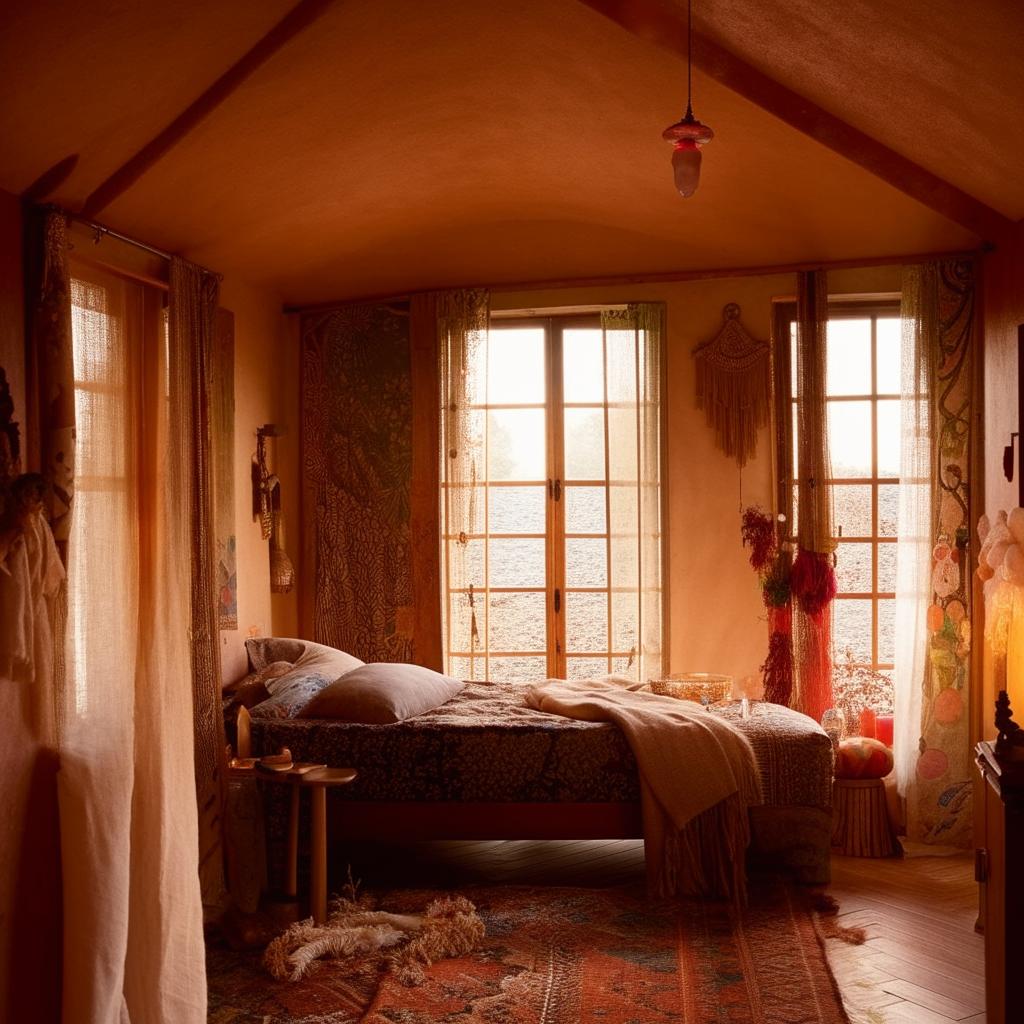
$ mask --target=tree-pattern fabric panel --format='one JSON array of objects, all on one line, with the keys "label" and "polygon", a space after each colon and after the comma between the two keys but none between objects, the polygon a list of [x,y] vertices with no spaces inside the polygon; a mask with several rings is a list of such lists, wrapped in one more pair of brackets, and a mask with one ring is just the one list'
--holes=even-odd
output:
[{"label": "tree-pattern fabric panel", "polygon": [[366,661],[414,662],[412,627],[412,575],[410,551],[410,498],[412,467],[412,392],[408,311],[388,306],[361,305],[302,317],[302,445],[304,558],[306,625],[315,641],[347,651]]}]

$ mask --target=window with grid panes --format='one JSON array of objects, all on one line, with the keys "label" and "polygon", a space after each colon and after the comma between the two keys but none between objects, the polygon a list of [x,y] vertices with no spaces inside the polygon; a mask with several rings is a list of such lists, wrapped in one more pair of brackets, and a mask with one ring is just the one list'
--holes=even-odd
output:
[{"label": "window with grid panes", "polygon": [[487,479],[479,483],[475,500],[482,503],[483,533],[467,537],[462,555],[455,537],[444,537],[447,671],[461,678],[526,681],[551,677],[584,678],[615,672],[634,675],[640,623],[636,531],[615,521],[625,485],[614,452],[608,453],[609,425],[621,437],[623,419],[636,414],[609,394],[609,341],[596,316],[493,321],[479,365],[470,369],[471,408],[484,422]]},{"label": "window with grid panes", "polygon": [[[901,324],[898,302],[830,304],[827,334],[826,420],[832,473],[833,525],[836,542],[837,595],[833,607],[833,660],[891,673],[895,658],[895,604],[898,501],[901,438],[900,429]],[[788,306],[779,311],[789,324],[790,350],[790,402],[792,410],[790,456],[796,478],[796,329],[794,308]],[[796,490],[794,486],[791,506],[795,533]]]}]

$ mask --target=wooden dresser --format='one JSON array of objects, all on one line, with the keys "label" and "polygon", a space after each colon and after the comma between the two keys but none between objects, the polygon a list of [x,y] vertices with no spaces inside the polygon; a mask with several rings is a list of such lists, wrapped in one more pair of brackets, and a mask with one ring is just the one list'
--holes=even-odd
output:
[{"label": "wooden dresser", "polygon": [[981,912],[985,941],[986,1024],[1014,1024],[1024,1019],[1024,979],[1020,974],[1024,961],[1024,746],[997,755],[994,743],[980,742],[976,748],[978,769],[982,778],[983,806],[975,809],[984,819],[984,845],[977,850],[976,875],[981,887]]}]

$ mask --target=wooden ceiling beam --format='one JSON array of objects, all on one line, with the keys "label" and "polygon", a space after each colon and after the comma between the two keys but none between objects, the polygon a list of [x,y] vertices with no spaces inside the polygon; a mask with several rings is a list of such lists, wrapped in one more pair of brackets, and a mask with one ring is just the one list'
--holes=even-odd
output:
[{"label": "wooden ceiling beam", "polygon": [[293,38],[319,18],[331,5],[334,0],[301,0],[287,14],[180,114],[133,156],[93,191],[82,206],[81,215],[93,217],[120,196],[165,154],[220,105],[249,77]]},{"label": "wooden ceiling beam", "polygon": [[[856,128],[746,62],[703,33],[693,31],[693,64],[702,72],[794,128],[866,170],[931,209],[979,235],[984,241],[995,242],[1006,235],[1013,223],[1009,218]],[[687,50],[686,14],[663,0],[579,0],[634,35],[685,59]]]},{"label": "wooden ceiling beam", "polygon": [[21,193],[21,199],[30,203],[40,203],[66,181],[77,165],[79,158],[79,154],[71,154],[49,168]]}]

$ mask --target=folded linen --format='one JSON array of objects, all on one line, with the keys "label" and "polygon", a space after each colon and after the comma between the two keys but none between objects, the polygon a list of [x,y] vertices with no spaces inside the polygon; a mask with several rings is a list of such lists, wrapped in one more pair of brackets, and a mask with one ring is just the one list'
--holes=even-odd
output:
[{"label": "folded linen", "polygon": [[745,893],[745,851],[750,839],[748,807],[761,802],[760,781],[752,747],[744,735],[732,724],[695,703],[631,690],[602,679],[571,681],[551,679],[528,687],[527,703],[538,710],[579,720],[613,722],[622,730],[633,752],[640,770],[648,886],[654,896],[707,895],[743,900]]}]

